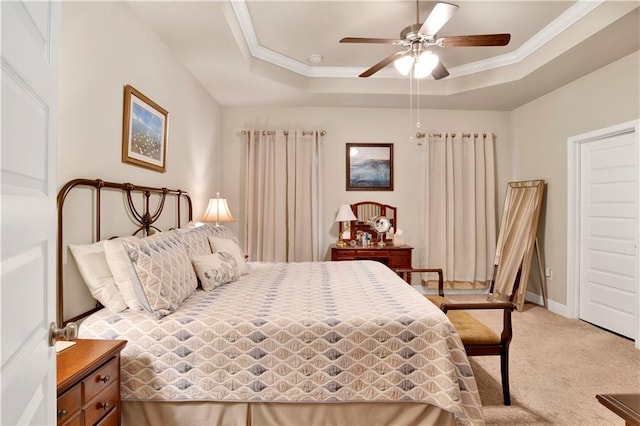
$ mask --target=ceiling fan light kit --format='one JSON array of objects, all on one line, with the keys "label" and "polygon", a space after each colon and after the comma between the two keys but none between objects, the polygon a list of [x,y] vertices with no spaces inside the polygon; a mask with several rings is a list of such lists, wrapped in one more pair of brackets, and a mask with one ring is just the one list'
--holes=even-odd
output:
[{"label": "ceiling fan light kit", "polygon": [[[462,35],[437,38],[437,33],[452,17],[459,7],[450,3],[441,2],[436,4],[423,24],[417,23],[404,28],[400,34],[400,39],[363,38],[357,37],[346,37],[340,40],[341,43],[367,43],[400,45],[407,49],[390,55],[360,74],[360,77],[369,77],[393,62],[397,70],[403,75],[409,75],[413,67],[413,78],[424,78],[430,75],[436,80],[446,77],[449,73],[445,66],[440,62],[437,54],[428,49],[432,46],[436,48],[493,46],[506,46],[510,40],[510,34]],[[416,21],[419,21],[419,2],[416,0]]]}]

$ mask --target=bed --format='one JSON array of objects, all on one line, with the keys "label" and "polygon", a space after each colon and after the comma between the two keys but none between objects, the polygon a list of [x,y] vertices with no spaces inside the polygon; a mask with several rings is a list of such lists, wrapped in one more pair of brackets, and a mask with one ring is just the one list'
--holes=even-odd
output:
[{"label": "bed", "polygon": [[[212,424],[339,425],[483,424],[482,411],[475,381],[459,336],[444,314],[383,264],[371,261],[279,263],[244,262],[232,249],[215,251],[218,243],[238,242],[227,228],[208,225],[192,228],[178,224],[177,229],[138,239],[113,240],[109,246],[123,245],[141,282],[146,280],[152,284],[141,284],[144,302],[142,309],[125,308],[119,311],[98,305],[81,315],[80,338],[127,339],[121,360],[123,424],[208,425]],[[238,267],[222,274],[236,279],[212,286],[210,277],[202,273],[194,259],[215,257],[220,272],[225,259]],[[173,273],[168,279],[164,269],[181,270],[176,259],[181,258],[195,267],[194,275]],[[166,296],[170,289],[162,283],[173,280],[176,295]],[[201,254],[208,246],[201,241],[208,241],[213,253]],[[190,202],[185,222],[191,220]],[[143,212],[129,216],[150,217]],[[75,185],[63,188],[67,194]],[[193,275],[200,281],[195,287]]]}]

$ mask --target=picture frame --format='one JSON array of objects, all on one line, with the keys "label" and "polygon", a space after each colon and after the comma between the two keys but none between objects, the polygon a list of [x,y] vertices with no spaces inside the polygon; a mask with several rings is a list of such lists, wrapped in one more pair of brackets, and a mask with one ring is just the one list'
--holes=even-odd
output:
[{"label": "picture frame", "polygon": [[124,87],[124,107],[122,149],[122,162],[131,164],[164,173],[166,169],[167,139],[168,112],[129,84]]},{"label": "picture frame", "polygon": [[393,172],[393,143],[346,143],[346,191],[393,191],[394,187]]}]

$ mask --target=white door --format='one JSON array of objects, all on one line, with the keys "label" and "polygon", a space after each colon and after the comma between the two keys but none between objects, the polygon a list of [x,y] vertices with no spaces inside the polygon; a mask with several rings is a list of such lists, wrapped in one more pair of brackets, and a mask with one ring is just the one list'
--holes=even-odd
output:
[{"label": "white door", "polygon": [[1,214],[1,282],[0,301],[1,361],[0,380],[1,388],[0,425],[56,425],[56,394],[55,349],[48,345],[50,323],[55,321],[55,267],[56,155],[58,80],[58,50],[60,19],[60,4],[55,2],[0,2],[2,34],[1,57],[1,147],[0,192]]},{"label": "white door", "polygon": [[581,144],[580,197],[581,202],[580,225],[580,287],[579,318],[630,338],[636,338],[638,323],[638,257],[637,253],[638,217],[638,197],[636,136],[632,131]]}]

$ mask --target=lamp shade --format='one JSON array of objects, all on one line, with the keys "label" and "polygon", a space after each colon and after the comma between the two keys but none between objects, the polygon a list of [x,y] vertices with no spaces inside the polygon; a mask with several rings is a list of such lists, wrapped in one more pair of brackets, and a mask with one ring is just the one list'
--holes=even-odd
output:
[{"label": "lamp shade", "polygon": [[438,56],[429,51],[425,51],[418,56],[415,63],[414,68],[415,78],[424,78],[429,75],[438,64],[439,60]]},{"label": "lamp shade", "polygon": [[235,221],[228,207],[227,200],[224,198],[220,198],[218,193],[216,197],[210,199],[206,210],[201,220],[201,221],[206,222],[216,222],[216,226],[220,222],[226,222]]},{"label": "lamp shade", "polygon": [[357,218],[353,213],[349,204],[344,204],[339,207],[339,209],[335,219],[335,222],[339,222],[352,221],[357,220]]},{"label": "lamp shade", "polygon": [[405,55],[395,60],[394,63],[395,68],[403,75],[408,75],[413,65],[414,60],[413,56],[409,55]]}]

